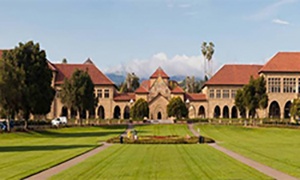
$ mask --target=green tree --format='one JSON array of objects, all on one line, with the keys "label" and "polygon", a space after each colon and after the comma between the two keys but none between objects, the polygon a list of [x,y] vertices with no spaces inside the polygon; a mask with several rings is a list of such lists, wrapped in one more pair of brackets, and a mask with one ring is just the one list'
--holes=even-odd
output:
[{"label": "green tree", "polygon": [[183,117],[187,117],[188,113],[188,110],[185,104],[180,97],[173,97],[170,101],[168,105],[167,106],[167,113],[169,117],[172,116],[176,117],[177,119],[181,119]]},{"label": "green tree", "polygon": [[131,117],[134,119],[144,119],[144,117],[148,117],[149,113],[149,111],[148,102],[145,100],[141,98],[137,100],[132,107],[130,111]]},{"label": "green tree", "polygon": [[244,93],[243,89],[239,89],[237,92],[237,93],[235,97],[235,104],[238,109],[240,113],[241,118],[242,117],[245,117],[246,111],[246,107],[244,99]]},{"label": "green tree", "polygon": [[242,112],[246,109],[247,109],[252,119],[253,118],[254,118],[257,113],[256,114],[257,109],[263,109],[267,108],[268,102],[268,96],[266,92],[266,83],[264,77],[262,76],[256,79],[255,79],[251,76],[248,84],[244,86],[242,90],[239,90],[237,94],[235,99],[235,103],[239,110]]},{"label": "green tree", "polygon": [[78,112],[80,119],[80,123],[82,126],[82,119],[81,117],[82,113],[88,110],[92,110],[95,106],[95,103],[96,99],[94,93],[94,85],[87,71],[78,70],[78,69],[73,72],[73,73],[70,79],[65,79],[61,91],[61,102],[69,108],[73,108]]},{"label": "green tree", "polygon": [[[22,43],[13,49],[3,54],[3,61],[8,62],[12,67],[18,69],[15,71],[19,71],[13,76],[18,76],[20,72],[23,76],[23,79],[19,82],[23,88],[19,89],[16,95],[21,97],[20,103],[18,109],[22,115],[25,120],[25,128],[27,128],[27,122],[31,114],[36,115],[45,115],[50,112],[51,104],[53,100],[55,91],[51,86],[52,78],[52,72],[48,66],[48,62],[46,58],[46,52],[40,49],[40,47],[38,43],[35,44],[32,40],[24,44]],[[8,72],[6,72],[0,72],[4,74]],[[8,67],[7,71],[10,71]]]},{"label": "green tree", "polygon": [[290,112],[291,116],[295,118],[296,117],[298,117],[299,119],[300,115],[300,100],[298,97],[297,99],[293,99],[292,106],[291,104]]}]

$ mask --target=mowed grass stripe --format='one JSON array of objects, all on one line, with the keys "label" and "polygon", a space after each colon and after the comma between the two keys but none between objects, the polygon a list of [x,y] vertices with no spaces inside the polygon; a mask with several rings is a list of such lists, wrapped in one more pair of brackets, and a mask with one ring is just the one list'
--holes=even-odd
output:
[{"label": "mowed grass stripe", "polygon": [[211,137],[218,141],[220,145],[232,150],[254,160],[264,164],[278,170],[289,174],[296,177],[300,178],[300,158],[298,158],[299,151],[300,147],[300,131],[296,129],[272,128],[250,128],[244,127],[226,126],[222,126],[203,125],[195,127],[196,128],[200,127],[202,135]]},{"label": "mowed grass stripe", "polygon": [[99,145],[99,141],[104,141],[111,137],[120,135],[125,130],[126,126],[122,126],[118,127],[78,127],[74,128],[52,129],[45,131],[38,132],[20,133],[0,134],[0,160],[1,158],[0,169],[1,179],[19,179],[55,165],[87,151]]},{"label": "mowed grass stripe", "polygon": [[138,135],[155,135],[159,136],[176,135],[183,136],[188,135],[192,136],[192,134],[188,128],[185,124],[156,124],[154,125],[135,125],[134,129],[136,129],[138,133]]},{"label": "mowed grass stripe", "polygon": [[52,177],[51,179],[74,179],[75,176],[78,179],[272,179],[241,163],[206,145],[119,145],[121,144],[112,146],[98,154],[77,165],[72,167],[61,173]]}]

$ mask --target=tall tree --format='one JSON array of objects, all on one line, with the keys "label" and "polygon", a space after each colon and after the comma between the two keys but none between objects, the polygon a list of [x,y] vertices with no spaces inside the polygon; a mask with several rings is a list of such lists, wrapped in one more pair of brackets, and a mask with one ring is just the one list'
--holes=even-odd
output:
[{"label": "tall tree", "polygon": [[120,88],[120,92],[134,92],[139,86],[139,78],[134,74],[136,73],[128,73],[124,82],[125,83],[122,83]]},{"label": "tall tree", "polygon": [[179,119],[183,117],[187,117],[188,113],[188,110],[185,104],[180,97],[173,97],[170,101],[168,105],[167,106],[167,113],[169,117],[172,116],[177,117],[175,118]]},{"label": "tall tree", "polygon": [[295,118],[298,117],[299,119],[300,115],[300,100],[298,97],[297,99],[293,99],[292,102],[291,108],[290,111],[291,117]]},{"label": "tall tree", "polygon": [[80,119],[80,123],[82,126],[82,121],[81,114],[87,110],[91,110],[95,107],[95,103],[96,99],[94,93],[94,85],[87,71],[78,70],[78,69],[73,72],[73,73],[70,79],[65,79],[61,91],[61,102],[69,108],[73,108],[74,109],[78,112]]},{"label": "tall tree", "polygon": [[239,89],[237,92],[237,93],[235,97],[235,104],[238,109],[240,113],[240,116],[244,118],[245,118],[246,111],[246,107],[244,97],[244,93],[243,89]]},{"label": "tall tree", "polygon": [[[213,56],[214,52],[214,47],[215,47],[213,43],[212,42],[206,43],[208,42],[203,42],[201,47],[201,51],[204,58],[204,62],[205,76],[204,78],[205,80],[210,78],[212,75],[212,65],[211,60]],[[206,65],[207,63],[207,67]]]},{"label": "tall tree", "polygon": [[[18,47],[16,47],[3,55],[3,62],[11,62],[10,64],[14,68],[16,68],[19,73],[23,74],[24,81],[23,83],[21,79],[22,88],[18,90],[17,96],[21,97],[19,110],[21,111],[22,115],[25,120],[25,128],[27,128],[27,122],[31,114],[36,115],[45,115],[50,112],[51,104],[53,100],[54,96],[54,90],[51,86],[52,78],[52,72],[48,66],[48,62],[46,58],[46,52],[40,49],[40,47],[38,43],[35,44],[32,40],[24,44],[20,42]],[[6,73],[5,71],[1,73]]]},{"label": "tall tree", "polygon": [[141,98],[137,100],[134,104],[130,111],[131,117],[134,119],[143,119],[144,117],[148,117],[149,113],[149,111],[148,102],[145,100]]}]

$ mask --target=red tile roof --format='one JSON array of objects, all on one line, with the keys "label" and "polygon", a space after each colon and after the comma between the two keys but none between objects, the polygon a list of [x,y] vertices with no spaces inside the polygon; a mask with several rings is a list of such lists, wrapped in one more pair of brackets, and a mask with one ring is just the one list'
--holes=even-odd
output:
[{"label": "red tile roof", "polygon": [[165,73],[161,67],[160,67],[149,77],[152,78],[158,78],[160,76],[163,78],[169,78],[169,76]]},{"label": "red tile roof", "polygon": [[184,94],[185,92],[180,86],[176,86],[171,92],[171,93],[176,94]]},{"label": "red tile roof", "polygon": [[279,52],[274,56],[261,68],[260,72],[300,72],[300,52]]},{"label": "red tile roof", "polygon": [[205,101],[206,99],[206,95],[202,93],[186,93],[186,99],[189,99],[189,101]]},{"label": "red tile roof", "polygon": [[205,85],[244,85],[248,83],[250,79],[251,75],[252,76],[256,79],[259,75],[259,70],[264,66],[260,65],[224,65],[214,76],[205,83]]},{"label": "red tile roof", "polygon": [[72,75],[72,74],[76,69],[85,71],[86,70],[87,70],[92,80],[95,85],[114,85],[114,83],[107,77],[93,64],[53,64],[56,69],[57,69],[58,73],[56,77],[55,84],[62,84],[64,79],[66,78],[70,78]]},{"label": "red tile roof", "polygon": [[47,61],[48,65],[49,68],[53,71],[57,71],[57,70],[53,64],[49,61]]},{"label": "red tile roof", "polygon": [[2,58],[3,50],[0,50],[0,58]]},{"label": "red tile roof", "polygon": [[135,94],[133,93],[123,93],[121,94],[115,94],[114,99],[114,101],[128,101],[128,103],[131,99],[134,100],[135,100]]},{"label": "red tile roof", "polygon": [[139,88],[135,90],[135,93],[140,94],[145,94],[149,92],[147,89],[142,86],[139,87]]}]

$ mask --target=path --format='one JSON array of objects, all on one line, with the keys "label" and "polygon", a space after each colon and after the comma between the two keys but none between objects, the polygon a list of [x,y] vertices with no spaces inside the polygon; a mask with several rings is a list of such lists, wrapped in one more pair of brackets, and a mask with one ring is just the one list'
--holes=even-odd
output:
[{"label": "path", "polygon": [[[213,143],[208,145],[224,153],[241,162],[263,173],[273,178],[280,180],[297,180],[297,178],[284,173],[272,168],[245,157],[241,155],[227,149],[216,144],[217,143]],[[188,124],[188,126],[190,130],[195,136],[199,136],[199,133],[193,129],[193,124]]]},{"label": "path", "polygon": [[[29,177],[24,180],[42,180],[47,179],[56,174],[60,173],[60,172],[69,168],[79,163],[96,154],[113,145],[114,144],[109,144],[105,142],[104,141],[103,145],[96,148],[83,154],[56,166],[50,168],[46,170]],[[132,129],[133,125],[131,123],[129,124],[127,129]],[[126,134],[127,130],[122,134],[122,135]]]}]

